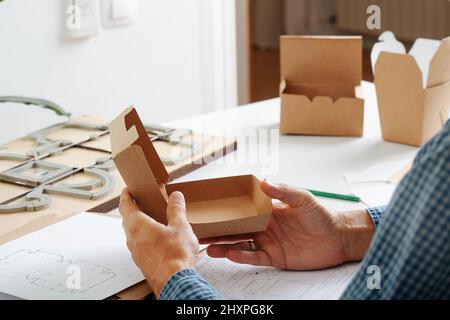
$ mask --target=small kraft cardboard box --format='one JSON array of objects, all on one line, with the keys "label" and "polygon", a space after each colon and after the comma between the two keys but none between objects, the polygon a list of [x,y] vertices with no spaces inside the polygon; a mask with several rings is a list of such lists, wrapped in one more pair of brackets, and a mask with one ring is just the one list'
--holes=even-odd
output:
[{"label": "small kraft cardboard box", "polygon": [[197,238],[207,238],[264,231],[267,227],[272,210],[272,203],[270,198],[264,194],[260,188],[258,179],[252,175],[236,176],[179,183],[167,184],[169,176],[154,147],[148,136],[135,108],[131,107],[120,114],[110,125],[111,147],[114,161],[131,194],[142,211],[161,223],[167,224],[166,211],[168,196],[175,191],[179,191],[184,194],[186,202],[187,217]]},{"label": "small kraft cardboard box", "polygon": [[358,36],[281,36],[280,41],[280,49],[281,77],[280,92],[281,102],[280,131],[284,134],[324,135],[339,136],[363,136],[364,101],[362,97],[360,84],[362,80],[362,37]]},{"label": "small kraft cardboard box", "polygon": [[442,129],[448,117],[450,106],[450,37],[443,40],[417,39],[407,55],[404,45],[396,39],[392,32],[387,31],[382,34],[372,50],[371,57],[373,68],[383,140],[416,146],[420,146]]}]

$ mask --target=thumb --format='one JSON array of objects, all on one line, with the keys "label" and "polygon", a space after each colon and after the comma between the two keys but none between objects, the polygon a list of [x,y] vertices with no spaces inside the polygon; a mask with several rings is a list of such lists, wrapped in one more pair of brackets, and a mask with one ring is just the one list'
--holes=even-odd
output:
[{"label": "thumb", "polygon": [[168,200],[167,211],[167,215],[168,225],[184,224],[188,223],[187,222],[186,211],[185,200],[183,194],[178,191],[174,191],[170,196]]},{"label": "thumb", "polygon": [[307,204],[314,200],[314,196],[307,191],[295,189],[284,184],[272,184],[266,181],[261,181],[260,186],[263,192],[272,199],[276,199],[294,208],[300,207]]}]

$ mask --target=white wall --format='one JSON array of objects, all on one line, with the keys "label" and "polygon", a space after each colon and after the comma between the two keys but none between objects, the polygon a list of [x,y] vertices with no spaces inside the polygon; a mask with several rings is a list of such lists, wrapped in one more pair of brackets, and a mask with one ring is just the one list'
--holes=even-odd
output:
[{"label": "white wall", "polygon": [[249,70],[250,58],[250,54],[249,50],[251,41],[250,37],[249,22],[249,0],[236,0],[236,32],[237,54],[238,99],[239,106],[250,102],[250,75]]},{"label": "white wall", "polygon": [[[50,99],[60,104],[65,108],[77,114],[92,114],[110,118],[130,104],[136,104],[146,122],[158,122],[175,119],[202,112],[202,91],[199,19],[200,10],[198,0],[138,0],[139,14],[137,23],[127,27],[103,29],[100,35],[86,40],[69,40],[64,32],[65,14],[65,1],[57,0],[6,0],[0,3],[0,95],[23,95]],[[2,126],[9,124],[4,122],[6,115],[3,111],[0,115]],[[15,130],[26,124],[18,121],[13,124]]]}]

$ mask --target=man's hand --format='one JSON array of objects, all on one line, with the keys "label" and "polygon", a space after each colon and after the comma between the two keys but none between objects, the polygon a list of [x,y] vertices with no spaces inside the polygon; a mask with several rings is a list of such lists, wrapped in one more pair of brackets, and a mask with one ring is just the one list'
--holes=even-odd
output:
[{"label": "man's hand", "polygon": [[[348,261],[361,259],[369,246],[373,232],[373,225],[366,211],[358,211],[339,214],[331,212],[321,205],[317,201],[309,192],[292,189],[284,185],[272,185],[263,181],[261,185],[262,190],[270,197],[281,201],[273,206],[272,217],[267,228],[264,232],[241,236],[234,236],[225,238],[209,239],[205,241],[210,243],[221,242],[228,242],[228,244],[214,244],[208,247],[208,255],[217,258],[225,257],[237,263],[271,266],[283,269],[296,270],[304,270],[319,269],[337,265]],[[249,239],[253,239],[255,248],[250,244]],[[241,242],[229,244],[237,241]]]},{"label": "man's hand", "polygon": [[167,212],[168,225],[166,226],[157,222],[153,219],[140,211],[138,207],[127,190],[126,188],[121,194],[119,210],[123,218],[123,225],[127,239],[127,245],[137,266],[140,268],[153,291],[158,297],[163,287],[174,273],[186,268],[192,268],[197,259],[199,248],[198,241],[192,230],[187,220],[186,215],[185,202],[183,194],[179,192],[172,193],[168,201]]}]

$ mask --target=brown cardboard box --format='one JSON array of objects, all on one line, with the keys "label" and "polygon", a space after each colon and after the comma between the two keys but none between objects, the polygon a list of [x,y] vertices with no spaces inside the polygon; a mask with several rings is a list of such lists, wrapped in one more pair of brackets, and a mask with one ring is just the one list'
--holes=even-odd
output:
[{"label": "brown cardboard box", "polygon": [[149,215],[159,222],[167,224],[166,215],[167,195],[175,191],[181,191],[185,196],[187,208],[187,217],[197,237],[205,238],[247,233],[262,231],[266,229],[271,213],[271,200],[261,190],[257,179],[252,175],[230,177],[171,184],[166,184],[169,176],[145,130],[135,109],[131,106],[118,116],[110,125],[111,143],[113,158],[130,192],[135,199],[141,210]]},{"label": "brown cardboard box", "polygon": [[375,44],[372,53],[372,63],[374,67],[374,74],[383,140],[418,146],[423,144],[443,127],[447,119],[450,108],[450,37],[443,40],[417,39],[408,55],[401,43],[397,41],[391,32],[386,32],[380,36],[381,42]]},{"label": "brown cardboard box", "polygon": [[362,38],[358,36],[335,37],[311,36],[281,36],[280,43],[281,81],[280,88],[281,106],[280,131],[284,134],[299,134],[345,136],[363,136],[364,101],[357,97],[357,89],[360,85],[362,78]]}]

